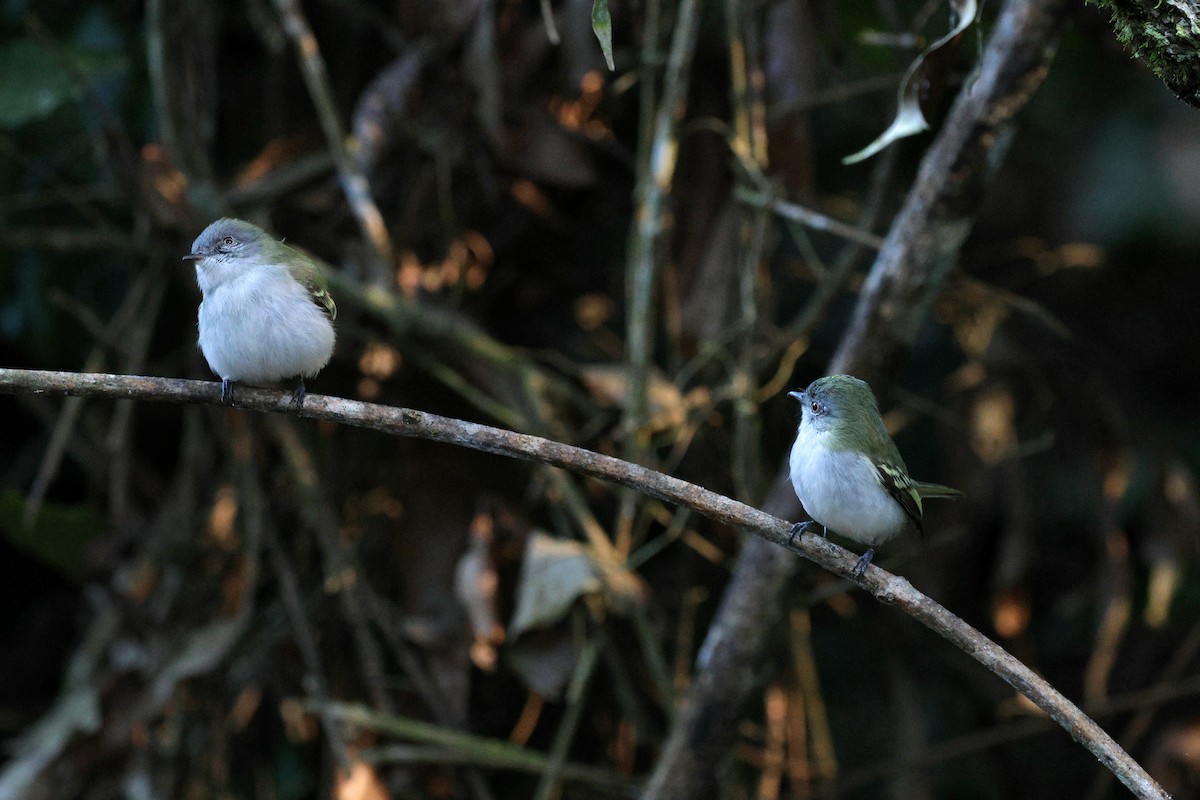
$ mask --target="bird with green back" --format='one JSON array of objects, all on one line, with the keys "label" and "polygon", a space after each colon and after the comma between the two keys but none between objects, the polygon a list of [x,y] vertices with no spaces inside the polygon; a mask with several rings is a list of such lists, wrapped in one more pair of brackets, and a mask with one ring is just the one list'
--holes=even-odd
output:
[{"label": "bird with green back", "polygon": [[313,378],[329,362],[334,348],[336,305],[328,292],[323,270],[309,256],[275,238],[257,226],[242,220],[224,217],[210,224],[196,239],[184,261],[193,262],[203,298],[198,312],[199,346],[210,368],[221,378],[221,401],[232,404],[234,382],[268,386],[286,378],[299,377],[292,401],[297,411],[302,407],[306,391],[303,378]]},{"label": "bird with green back", "polygon": [[923,499],[961,496],[962,492],[943,485],[913,480],[883,422],[873,393],[868,384],[850,375],[831,375],[812,382],[805,390],[788,394],[800,402],[801,416],[796,439],[790,453],[790,477],[795,492],[812,520],[798,523],[792,527],[793,536],[815,523],[869,547],[856,563],[853,572],[859,578],[871,562],[876,546],[906,532],[923,533]]}]

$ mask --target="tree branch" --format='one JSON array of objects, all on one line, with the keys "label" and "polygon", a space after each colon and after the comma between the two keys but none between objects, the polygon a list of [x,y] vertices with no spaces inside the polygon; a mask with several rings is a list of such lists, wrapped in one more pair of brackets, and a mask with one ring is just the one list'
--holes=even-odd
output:
[{"label": "tree branch", "polygon": [[315,36],[296,0],[273,0],[280,15],[283,27],[295,48],[299,65],[320,120],[330,154],[335,164],[344,193],[364,235],[384,268],[390,268],[394,257],[394,249],[381,213],[372,195],[367,177],[354,161],[347,148],[345,131],[337,111],[336,104],[327,69]]},{"label": "tree branch", "polygon": [[1090,0],[1109,12],[1116,37],[1132,51],[1135,56],[1145,60],[1154,72],[1181,101],[1200,109],[1200,8],[1191,0]]},{"label": "tree branch", "polygon": [[[1063,24],[1064,0],[1007,0],[981,58],[978,76],[961,90],[942,127],[923,158],[919,173],[888,233],[864,287],[851,324],[828,371],[852,373],[871,382],[878,392],[902,361],[971,228],[986,189],[1011,138],[1014,119],[1045,76]],[[785,606],[782,598],[799,565],[759,538],[747,541],[697,659],[697,672],[671,729],[645,793],[655,800],[690,800],[713,795],[718,770],[730,748],[750,696],[760,688],[759,670]],[[784,466],[762,508],[789,517],[800,510]],[[1161,797],[1161,790],[1147,778],[1147,793],[1140,796]]]},{"label": "tree branch", "polygon": [[[718,522],[748,530],[768,542],[788,548],[843,578],[850,579],[855,555],[816,534],[802,534],[790,542],[788,522],[685,481],[619,459],[539,437],[412,410],[319,395],[307,395],[300,416],[375,430],[392,435],[421,438],[567,469],[588,476],[620,484],[665,501],[690,508]],[[884,603],[898,607],[969,654],[1035,703],[1087,748],[1140,798],[1169,797],[1142,768],[1089,717],[1038,675],[945,608],[916,590],[908,581],[872,565],[857,584]],[[166,378],[8,369],[0,368],[0,394],[33,393],[220,405],[219,383]],[[239,387],[236,394],[238,408],[252,411],[289,413],[291,393]]]}]

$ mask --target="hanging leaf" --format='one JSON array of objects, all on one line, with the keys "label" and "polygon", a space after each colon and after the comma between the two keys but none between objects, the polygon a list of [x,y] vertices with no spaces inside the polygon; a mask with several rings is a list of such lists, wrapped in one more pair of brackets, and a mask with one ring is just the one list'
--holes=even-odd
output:
[{"label": "hanging leaf", "polygon": [[603,587],[598,570],[582,543],[557,539],[536,531],[529,539],[523,562],[515,609],[510,627],[510,637],[515,638],[527,631],[548,626],[561,620],[580,596],[600,591]]},{"label": "hanging leaf", "polygon": [[612,21],[608,6],[608,0],[594,0],[592,11],[592,24],[593,30],[599,42],[609,70],[614,71],[615,67],[612,49]]},{"label": "hanging leaf", "polygon": [[850,165],[871,157],[896,140],[923,132],[929,128],[920,106],[917,76],[923,62],[930,54],[947,44],[974,22],[978,13],[977,0],[951,0],[950,4],[955,20],[949,32],[935,41],[917,56],[906,71],[898,90],[897,101],[897,114],[890,126],[875,140],[863,149],[842,159],[843,164]]},{"label": "hanging leaf", "polygon": [[889,127],[875,140],[863,149],[842,159],[843,164],[849,165],[861,162],[873,156],[895,141],[926,131],[929,126],[920,108],[918,83],[911,78],[922,61],[919,56],[910,67],[901,84],[901,92],[897,100],[897,114]]}]

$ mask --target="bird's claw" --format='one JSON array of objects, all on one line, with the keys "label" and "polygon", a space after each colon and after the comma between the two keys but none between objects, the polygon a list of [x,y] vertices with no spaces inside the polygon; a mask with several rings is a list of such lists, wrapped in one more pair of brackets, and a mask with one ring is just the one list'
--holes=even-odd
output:
[{"label": "bird's claw", "polygon": [[808,520],[794,523],[790,529],[788,543],[792,544],[796,536],[806,531],[809,526],[813,524],[813,520]]},{"label": "bird's claw", "polygon": [[233,405],[233,381],[228,379],[222,379],[221,384],[221,390],[220,395],[222,404]]},{"label": "bird's claw", "polygon": [[[787,531],[787,542],[789,546],[795,540],[797,536],[804,533],[809,530],[809,525],[820,525],[815,519],[805,519],[805,521],[794,524],[791,529]],[[829,529],[821,525],[821,534],[828,539],[829,535]]]},{"label": "bird's claw", "polygon": [[291,404],[294,410],[299,413],[302,409],[304,400],[307,394],[305,384],[301,377],[292,395]]},{"label": "bird's claw", "polygon": [[[792,525],[789,532],[789,545],[793,542],[796,536],[801,533],[806,532],[810,526],[818,524],[815,520],[805,520]],[[822,524],[822,536],[827,538],[827,529]]]},{"label": "bird's claw", "polygon": [[863,575],[867,568],[872,562],[874,552],[874,548],[868,548],[866,552],[861,555],[856,561],[852,571],[853,578],[860,579]]}]

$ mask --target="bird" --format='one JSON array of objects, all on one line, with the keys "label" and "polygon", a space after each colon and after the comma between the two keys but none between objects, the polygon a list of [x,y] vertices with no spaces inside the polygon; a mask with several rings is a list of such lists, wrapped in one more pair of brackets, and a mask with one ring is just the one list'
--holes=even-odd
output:
[{"label": "bird", "polygon": [[815,523],[844,537],[869,546],[853,566],[852,575],[860,579],[871,562],[877,546],[907,532],[923,533],[923,499],[957,497],[963,493],[947,486],[912,480],[897,448],[886,429],[870,386],[855,376],[840,374],[818,378],[802,391],[788,392],[800,403],[801,417],[789,460],[790,479],[798,499],[812,519],[792,525],[792,537]]},{"label": "bird", "polygon": [[321,269],[310,257],[280,241],[256,225],[239,219],[221,218],[207,226],[193,242],[190,253],[182,259],[194,263],[197,282],[203,296],[198,313],[198,344],[211,370],[221,378],[221,401],[232,405],[234,382],[267,386],[288,378],[299,377],[291,402],[297,412],[302,408],[306,392],[304,378],[314,378],[331,359],[336,339],[334,326],[337,310]]}]

